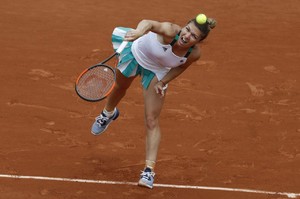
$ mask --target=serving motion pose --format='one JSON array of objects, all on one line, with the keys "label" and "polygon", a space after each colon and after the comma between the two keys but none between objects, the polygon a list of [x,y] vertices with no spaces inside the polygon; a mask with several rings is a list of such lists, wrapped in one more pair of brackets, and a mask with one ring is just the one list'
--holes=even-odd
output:
[{"label": "serving motion pose", "polygon": [[216,25],[216,21],[211,18],[207,18],[204,14],[200,14],[189,21],[184,27],[168,22],[161,22],[150,20],[144,20],[140,21],[135,29],[119,27],[114,30],[112,39],[115,50],[123,40],[130,41],[120,55],[116,75],[116,84],[111,93],[108,97],[104,108],[100,115],[95,120],[92,126],[91,132],[95,135],[100,135],[106,130],[110,123],[118,118],[119,114],[117,106],[124,96],[136,76],[141,76],[141,82],[143,89],[144,105],[145,109],[146,147],[145,167],[140,176],[138,185],[150,188],[153,188],[154,178],[155,175],[154,170],[158,152],[161,137],[161,133],[159,123],[159,118],[164,102],[168,84],[170,82],[182,73],[194,62],[200,58],[200,44],[208,35],[211,30]]}]

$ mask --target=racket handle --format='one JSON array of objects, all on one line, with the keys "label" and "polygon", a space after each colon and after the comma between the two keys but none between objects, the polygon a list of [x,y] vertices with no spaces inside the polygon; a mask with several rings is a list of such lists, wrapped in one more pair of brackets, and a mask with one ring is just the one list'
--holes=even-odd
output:
[{"label": "racket handle", "polygon": [[119,47],[116,52],[119,54],[122,52],[128,43],[128,41],[123,41]]}]

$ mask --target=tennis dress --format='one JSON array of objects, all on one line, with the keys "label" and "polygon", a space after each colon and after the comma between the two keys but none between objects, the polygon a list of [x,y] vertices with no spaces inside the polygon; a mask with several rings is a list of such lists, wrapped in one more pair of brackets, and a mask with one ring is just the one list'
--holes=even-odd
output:
[{"label": "tennis dress", "polygon": [[[184,57],[180,57],[176,55],[172,52],[172,47],[174,43],[178,40],[179,33],[170,44],[162,44],[158,41],[157,34],[151,31],[139,38],[133,42],[129,42],[125,48],[121,53],[119,57],[118,68],[124,76],[129,77],[140,75],[142,78],[141,83],[146,90],[155,75],[159,81],[173,68],[183,64],[186,62],[188,56],[192,50],[192,47]],[[124,37],[128,31],[133,29],[122,27],[118,27],[114,29],[112,36],[112,42],[115,52],[123,41]]]},{"label": "tennis dress", "polygon": [[155,73],[159,81],[168,73],[171,68],[177,67],[185,63],[187,59],[186,57],[180,57],[176,55],[172,52],[172,48],[171,44],[162,44],[158,41],[157,34],[152,32],[150,32],[145,35],[139,38],[133,42],[131,50],[135,58],[140,65],[145,68]]}]

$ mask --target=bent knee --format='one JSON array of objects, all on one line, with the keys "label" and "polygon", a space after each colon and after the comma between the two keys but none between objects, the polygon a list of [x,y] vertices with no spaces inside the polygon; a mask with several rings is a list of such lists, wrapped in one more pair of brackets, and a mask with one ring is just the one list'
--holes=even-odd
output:
[{"label": "bent knee", "polygon": [[124,83],[124,84],[116,82],[115,87],[114,85],[114,89],[121,91],[125,91],[130,87],[130,83]]}]

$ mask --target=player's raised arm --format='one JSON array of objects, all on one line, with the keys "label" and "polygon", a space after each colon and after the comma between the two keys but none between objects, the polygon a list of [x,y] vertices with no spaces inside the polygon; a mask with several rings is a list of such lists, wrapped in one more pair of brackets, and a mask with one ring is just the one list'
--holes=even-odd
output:
[{"label": "player's raised arm", "polygon": [[177,25],[169,22],[160,22],[152,20],[147,20],[143,19],[145,20],[140,21],[136,29],[128,32],[125,37],[125,40],[132,41],[151,31],[161,35],[165,37],[169,37],[172,38],[177,34],[180,29],[180,26]]}]

